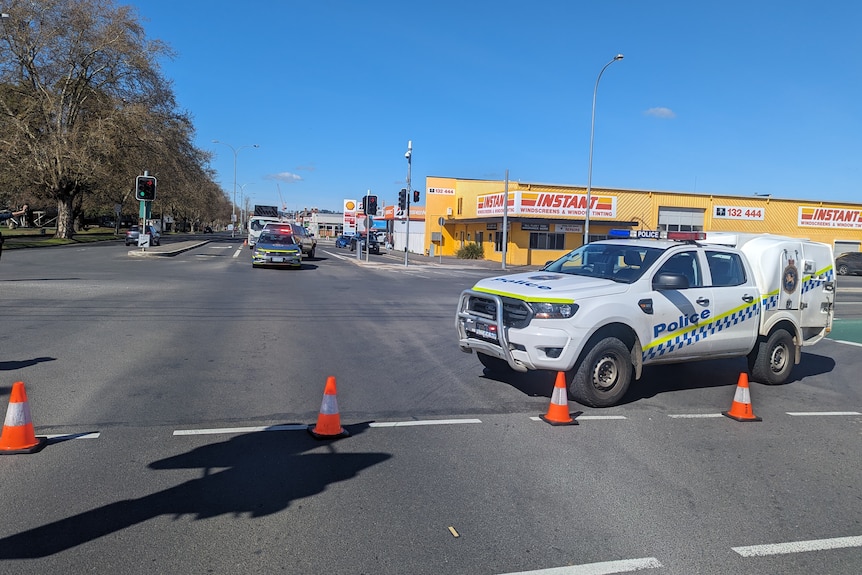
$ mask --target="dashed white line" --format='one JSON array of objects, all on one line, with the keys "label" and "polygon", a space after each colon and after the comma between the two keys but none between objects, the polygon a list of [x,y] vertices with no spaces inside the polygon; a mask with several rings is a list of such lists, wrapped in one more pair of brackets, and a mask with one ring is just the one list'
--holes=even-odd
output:
[{"label": "dashed white line", "polygon": [[719,418],[724,416],[720,413],[710,413],[706,414],[669,414],[668,417],[673,418],[689,418],[693,419],[698,418]]},{"label": "dashed white line", "polygon": [[756,557],[834,549],[854,547],[862,547],[862,536],[845,537],[792,542],[738,547],[733,547],[732,550],[744,557]]},{"label": "dashed white line", "polygon": [[309,425],[299,424],[289,424],[287,425],[257,426],[253,427],[218,428],[210,429],[174,430],[173,435],[177,436],[198,435],[231,434],[272,431],[287,431],[306,430]]},{"label": "dashed white line", "polygon": [[369,427],[399,427],[414,426],[437,425],[471,424],[478,423],[483,423],[478,419],[449,419],[445,420],[425,420],[407,421],[385,422],[373,422],[369,424]]},{"label": "dashed white line", "polygon": [[853,411],[833,411],[831,412],[785,412],[791,416],[845,416],[862,415],[862,413]]},{"label": "dashed white line", "polygon": [[87,432],[89,433],[66,434],[47,434],[43,436],[49,439],[69,440],[78,439],[95,439],[100,437],[100,432]]},{"label": "dashed white line", "polygon": [[[620,415],[607,415],[603,416],[599,415],[580,415],[576,417],[572,417],[577,421],[590,420],[623,420],[628,419],[624,416]],[[534,421],[542,421],[540,417],[536,416],[531,416],[530,419]]]},{"label": "dashed white line", "polygon": [[655,557],[645,558],[611,561],[553,568],[531,571],[523,571],[504,574],[505,575],[606,575],[636,571],[647,569],[659,568],[664,567]]}]

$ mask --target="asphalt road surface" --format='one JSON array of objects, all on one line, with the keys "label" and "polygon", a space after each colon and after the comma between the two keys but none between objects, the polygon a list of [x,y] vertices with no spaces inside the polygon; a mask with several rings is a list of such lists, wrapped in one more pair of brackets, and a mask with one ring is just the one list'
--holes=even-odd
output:
[{"label": "asphalt road surface", "polygon": [[[578,575],[643,571],[659,574],[857,574],[862,572],[862,402],[859,350],[851,335],[807,348],[788,385],[751,385],[752,409],[764,421],[740,423],[719,415],[731,406],[743,359],[649,368],[621,406],[597,411],[569,404],[580,425],[553,428],[537,418],[548,410],[554,377],[543,373],[490,378],[475,357],[457,350],[453,314],[459,292],[498,270],[419,258],[405,267],[402,254],[374,256],[360,264],[352,253],[323,244],[301,270],[254,269],[240,239],[218,238],[173,257],[131,257],[121,244],[8,251],[0,263],[0,397],[5,405],[14,381],[25,382],[36,435],[50,437],[47,447],[32,455],[0,455],[0,572],[46,575],[75,573],[498,574]],[[350,437],[317,441],[305,431],[319,418],[326,378],[336,377],[338,416]],[[858,278],[840,278],[836,327],[860,319]]]}]

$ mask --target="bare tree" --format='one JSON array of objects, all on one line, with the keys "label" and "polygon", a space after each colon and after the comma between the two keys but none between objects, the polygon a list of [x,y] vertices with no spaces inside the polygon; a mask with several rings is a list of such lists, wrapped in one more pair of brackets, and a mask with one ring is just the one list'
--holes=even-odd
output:
[{"label": "bare tree", "polygon": [[55,201],[58,213],[56,237],[72,238],[75,215],[84,194],[99,194],[106,202],[122,203],[136,175],[147,169],[156,174],[160,169],[180,174],[173,166],[179,156],[185,167],[197,163],[196,173],[205,181],[208,175],[201,166],[209,159],[191,145],[193,130],[189,117],[177,112],[171,84],[161,75],[157,59],[172,56],[166,44],[148,39],[133,7],[116,6],[112,0],[6,0],[3,11],[9,14],[0,27],[0,134],[0,180],[7,182],[14,181],[35,200]]}]

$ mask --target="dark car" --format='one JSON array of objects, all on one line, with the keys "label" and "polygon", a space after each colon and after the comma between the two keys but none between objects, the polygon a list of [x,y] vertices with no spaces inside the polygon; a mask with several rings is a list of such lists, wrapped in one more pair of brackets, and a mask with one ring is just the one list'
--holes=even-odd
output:
[{"label": "dark car", "polygon": [[[126,231],[125,238],[125,246],[134,245],[138,245],[140,233],[140,226],[134,224],[130,229]],[[160,234],[151,224],[146,226],[147,231],[145,233],[150,234],[150,245],[155,246],[160,246]]]},{"label": "dark car", "polygon": [[341,235],[336,239],[335,246],[337,248],[346,248],[349,246],[350,242],[352,236],[345,235]]},{"label": "dark car", "polygon": [[[367,237],[364,235],[355,235],[351,237],[349,247],[351,251],[355,251],[358,245],[360,250],[364,252],[366,249],[366,243]],[[372,235],[368,244],[368,249],[369,253],[380,254],[380,244],[374,235]]]},{"label": "dark car", "polygon": [[852,275],[862,273],[862,252],[848,252],[842,254],[835,259],[835,269],[839,275]]}]

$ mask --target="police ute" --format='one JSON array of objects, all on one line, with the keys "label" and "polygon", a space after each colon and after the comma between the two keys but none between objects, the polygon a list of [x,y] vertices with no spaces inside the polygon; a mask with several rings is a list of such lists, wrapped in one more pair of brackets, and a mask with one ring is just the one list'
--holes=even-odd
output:
[{"label": "police ute", "polygon": [[802,239],[765,234],[662,232],[647,230],[611,230],[608,240],[586,244],[535,272],[487,278],[461,293],[455,317],[460,350],[477,354],[482,365],[491,372],[545,370],[566,373],[569,393],[575,401],[594,408],[617,405],[646,365],[746,356],[752,380],[767,384],[783,384],[801,358],[801,347],[817,343],[831,331],[834,299],[834,257],[830,245]]}]

